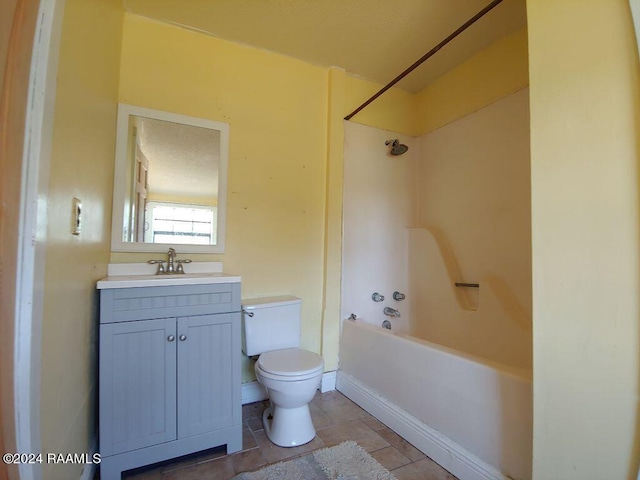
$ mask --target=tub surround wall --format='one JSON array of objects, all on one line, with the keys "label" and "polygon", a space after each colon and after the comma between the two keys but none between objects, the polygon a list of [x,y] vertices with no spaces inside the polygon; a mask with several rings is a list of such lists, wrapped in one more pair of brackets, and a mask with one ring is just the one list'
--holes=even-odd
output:
[{"label": "tub surround wall", "polygon": [[[413,232],[412,237],[411,264],[412,320],[411,331],[421,338],[513,365],[531,367],[531,331],[530,163],[529,154],[528,89],[524,89],[420,138],[420,158],[417,164],[417,194],[418,224],[426,228],[428,232]],[[480,289],[454,288],[453,282],[480,283]]]},{"label": "tub surround wall", "polygon": [[[408,293],[409,277],[408,227],[413,226],[415,219],[415,195],[413,184],[417,155],[414,139],[381,129],[345,122],[344,208],[343,213],[344,227],[342,277],[342,302],[341,317],[346,318],[352,313],[378,326],[388,317],[383,314],[384,306],[397,308],[403,316],[399,318],[390,318],[394,328],[400,331],[408,331],[409,301],[397,302],[391,297],[395,290]],[[399,156],[390,155],[384,141],[396,138],[409,146],[408,152]],[[375,292],[385,295],[385,302],[375,303],[370,296]]]},{"label": "tub surround wall", "polygon": [[[345,128],[344,225],[342,319],[353,313],[361,317],[361,326],[344,319],[337,388],[392,427],[462,479],[531,479],[532,437],[530,231],[528,127],[528,93],[526,88],[415,140],[372,127],[348,124]],[[391,319],[393,331],[421,337],[403,338],[372,327],[381,325],[384,305],[399,309],[404,316]],[[389,157],[381,147],[385,139],[398,137],[411,148],[403,157]],[[461,281],[481,283],[480,291],[462,291],[453,285]],[[390,297],[395,289],[407,292],[407,300],[397,303]],[[374,303],[370,296],[375,290],[387,297],[385,303]],[[375,352],[394,352],[390,355],[380,355]]]},{"label": "tub surround wall", "polygon": [[[524,89],[417,139],[398,137],[411,148],[404,156],[388,156],[383,141],[399,135],[363,125],[345,124],[344,254],[343,259],[342,319],[354,313],[369,323],[379,325],[386,318],[382,312],[384,305],[399,309],[403,317],[390,319],[395,330],[510,365],[526,368],[531,367],[531,279],[528,120],[528,90]],[[481,283],[480,291],[453,287],[455,282]],[[395,302],[391,296],[395,289],[408,294],[404,302]],[[372,302],[371,294],[376,291],[387,297],[384,303]],[[408,230],[415,225],[425,228]]]},{"label": "tub surround wall", "polygon": [[409,257],[411,261],[409,265],[411,310],[408,320],[411,335],[445,346],[503,364],[525,369],[532,369],[531,318],[513,295],[511,286],[495,274],[487,274],[478,278],[481,286],[479,294],[480,305],[476,310],[469,308],[463,288],[451,288],[457,279],[447,267],[447,260],[454,261],[440,246],[436,236],[428,229],[417,228],[409,230]]}]

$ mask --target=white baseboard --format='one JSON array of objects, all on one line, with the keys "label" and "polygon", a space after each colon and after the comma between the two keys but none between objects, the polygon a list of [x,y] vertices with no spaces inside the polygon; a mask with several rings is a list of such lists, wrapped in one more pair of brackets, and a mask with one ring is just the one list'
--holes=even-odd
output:
[{"label": "white baseboard", "polygon": [[409,413],[381,396],[349,374],[338,370],[337,377],[337,389],[342,393],[378,419],[436,462],[461,480],[510,480],[494,467],[486,463],[441,433],[414,417]]},{"label": "white baseboard", "polygon": [[327,393],[325,392],[336,390],[337,371],[332,371],[328,372],[325,372],[322,377],[322,380],[320,389],[321,393]]},{"label": "white baseboard", "polygon": [[268,398],[265,388],[257,381],[242,384],[242,405],[246,404],[264,400]]},{"label": "white baseboard", "polygon": [[[84,466],[79,480],[92,480],[94,479],[97,467],[97,464],[93,463],[89,463]],[[97,438],[95,435],[90,444],[90,447],[88,453],[90,458],[93,458],[93,456],[97,451]]]},{"label": "white baseboard", "polygon": [[[243,405],[246,404],[264,400],[268,398],[268,396],[263,386],[258,381],[255,381],[242,384],[242,391],[241,396]],[[320,389],[321,393],[331,391],[336,389],[336,371],[332,371],[323,373]]]}]

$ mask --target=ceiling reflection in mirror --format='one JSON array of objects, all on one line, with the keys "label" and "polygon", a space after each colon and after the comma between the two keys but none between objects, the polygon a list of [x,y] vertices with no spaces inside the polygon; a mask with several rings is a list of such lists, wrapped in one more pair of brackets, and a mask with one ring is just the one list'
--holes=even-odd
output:
[{"label": "ceiling reflection in mirror", "polygon": [[[119,119],[117,147],[119,151],[116,168],[116,184],[114,190],[114,211],[122,211],[119,232],[114,232],[113,239],[120,238],[113,250],[130,251],[161,250],[157,248],[148,249],[144,246],[188,245],[206,247],[221,246],[224,232],[224,198],[226,190],[226,155],[228,125],[215,122],[124,105],[119,105],[122,115]],[[191,247],[191,251],[216,251],[210,248],[203,250]],[[144,114],[134,114],[136,110],[145,110]],[[116,199],[121,202],[117,210]]]}]

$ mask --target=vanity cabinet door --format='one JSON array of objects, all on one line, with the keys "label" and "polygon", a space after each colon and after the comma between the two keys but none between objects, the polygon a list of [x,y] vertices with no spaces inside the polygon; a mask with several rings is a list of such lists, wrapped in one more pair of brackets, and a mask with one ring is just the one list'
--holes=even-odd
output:
[{"label": "vanity cabinet door", "polygon": [[100,325],[100,437],[101,455],[106,456],[167,442],[176,439],[176,346],[178,342],[176,335],[176,318],[161,319],[107,324]]},{"label": "vanity cabinet door", "polygon": [[228,314],[206,315],[178,318],[178,437],[183,438],[209,432],[239,424],[241,416],[240,383],[240,313]]}]

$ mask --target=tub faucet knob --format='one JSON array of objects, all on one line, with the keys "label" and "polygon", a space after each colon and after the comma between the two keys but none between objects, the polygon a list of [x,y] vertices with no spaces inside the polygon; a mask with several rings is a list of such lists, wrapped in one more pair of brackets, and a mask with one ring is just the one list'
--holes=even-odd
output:
[{"label": "tub faucet knob", "polygon": [[397,301],[401,301],[405,299],[406,297],[406,295],[398,291],[395,291],[393,294],[393,299]]},{"label": "tub faucet knob", "polygon": [[375,302],[380,302],[384,301],[385,297],[377,292],[376,292],[372,294],[372,300]]}]

